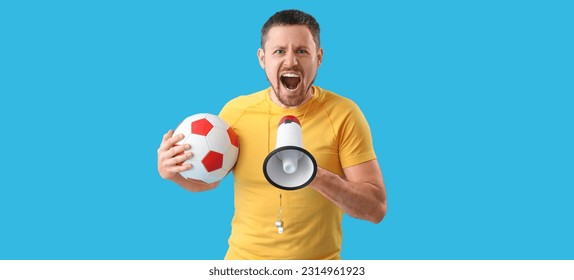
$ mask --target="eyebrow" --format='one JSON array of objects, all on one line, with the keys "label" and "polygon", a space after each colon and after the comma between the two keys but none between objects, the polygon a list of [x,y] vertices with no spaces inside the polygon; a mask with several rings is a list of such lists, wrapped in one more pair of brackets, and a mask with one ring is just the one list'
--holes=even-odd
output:
[{"label": "eyebrow", "polygon": [[[273,49],[286,49],[287,47],[283,45],[276,45],[269,48]],[[297,49],[310,49],[310,47],[308,46],[297,46],[293,49],[299,50]]]}]

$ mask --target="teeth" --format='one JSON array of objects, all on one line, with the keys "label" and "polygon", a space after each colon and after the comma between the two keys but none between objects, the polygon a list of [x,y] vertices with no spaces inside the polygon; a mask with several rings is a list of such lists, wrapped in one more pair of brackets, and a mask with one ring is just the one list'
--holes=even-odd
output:
[{"label": "teeth", "polygon": [[299,74],[293,73],[286,73],[281,75],[283,76],[281,77],[300,77]]}]

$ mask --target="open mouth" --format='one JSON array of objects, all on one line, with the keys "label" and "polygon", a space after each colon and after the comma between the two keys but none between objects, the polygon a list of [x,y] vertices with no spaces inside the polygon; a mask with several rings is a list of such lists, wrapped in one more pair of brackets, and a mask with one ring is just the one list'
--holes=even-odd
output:
[{"label": "open mouth", "polygon": [[293,91],[297,89],[301,81],[300,75],[296,73],[286,73],[281,75],[280,80],[281,82],[288,90]]}]

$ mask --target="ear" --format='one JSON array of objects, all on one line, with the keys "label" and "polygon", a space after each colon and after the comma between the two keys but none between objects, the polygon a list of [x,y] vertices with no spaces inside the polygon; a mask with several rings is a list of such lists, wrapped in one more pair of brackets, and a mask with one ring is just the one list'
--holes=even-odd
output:
[{"label": "ear", "polygon": [[317,53],[317,67],[318,69],[321,64],[323,59],[323,49],[321,48],[320,47]]},{"label": "ear", "polygon": [[257,52],[257,54],[260,66],[261,66],[261,68],[265,69],[265,65],[264,60],[265,53],[263,49],[259,48]]}]

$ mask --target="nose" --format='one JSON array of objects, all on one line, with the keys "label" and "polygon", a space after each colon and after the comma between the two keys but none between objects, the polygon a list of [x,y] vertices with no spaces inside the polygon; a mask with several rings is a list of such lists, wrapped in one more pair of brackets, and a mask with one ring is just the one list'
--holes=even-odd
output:
[{"label": "nose", "polygon": [[287,52],[287,53],[285,57],[284,65],[288,67],[296,65],[298,65],[298,60],[295,52]]}]

